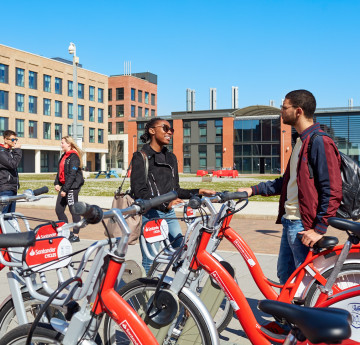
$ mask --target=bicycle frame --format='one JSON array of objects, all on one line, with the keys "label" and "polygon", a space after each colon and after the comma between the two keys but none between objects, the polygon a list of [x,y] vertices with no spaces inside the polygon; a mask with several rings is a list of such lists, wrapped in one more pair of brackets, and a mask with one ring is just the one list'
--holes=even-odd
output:
[{"label": "bicycle frame", "polygon": [[[307,291],[305,286],[302,286],[305,275],[308,274],[308,283],[315,279],[320,285],[325,286],[328,280],[322,276],[324,269],[320,270],[315,264],[317,261],[324,260],[329,256],[329,264],[325,266],[325,270],[330,268],[335,265],[334,259],[338,258],[345,245],[345,258],[350,254],[360,253],[360,245],[354,245],[349,248],[350,244],[348,240],[344,245],[339,245],[333,248],[316,253],[312,250],[310,250],[305,260],[293,273],[284,285],[269,280],[264,274],[260,266],[254,253],[241,236],[228,226],[229,221],[225,223],[220,231],[219,236],[224,237],[235,247],[244,260],[255,282],[264,296],[269,299],[276,299],[283,302],[290,302],[301,293],[302,298]],[[321,291],[320,295],[316,303],[321,303],[329,297],[329,293]],[[333,286],[333,295],[342,291],[337,286]],[[280,294],[277,294],[273,287],[281,288]]]}]

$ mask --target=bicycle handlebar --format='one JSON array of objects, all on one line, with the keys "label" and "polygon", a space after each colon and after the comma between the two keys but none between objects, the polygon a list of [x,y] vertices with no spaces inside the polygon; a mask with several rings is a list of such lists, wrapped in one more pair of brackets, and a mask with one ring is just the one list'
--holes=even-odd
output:
[{"label": "bicycle handlebar", "polygon": [[90,205],[84,202],[76,202],[74,205],[74,213],[84,217],[84,218],[88,224],[96,224],[100,222],[103,218],[103,212],[101,208],[99,206],[95,205]]},{"label": "bicycle handlebar", "polygon": [[139,199],[135,200],[134,204],[139,206],[141,210],[140,209],[140,213],[144,213],[149,210],[149,209],[154,208],[164,203],[169,202],[177,198],[178,195],[176,191],[172,191],[167,193],[153,198],[148,200]]},{"label": "bicycle handlebar", "polygon": [[33,190],[34,197],[35,196],[37,196],[43,194],[48,193],[49,190],[47,186],[44,186],[35,190]]},{"label": "bicycle handlebar", "polygon": [[223,193],[217,193],[221,200],[221,202],[225,202],[231,200],[237,199],[241,200],[248,199],[248,193],[246,192],[225,192]]}]

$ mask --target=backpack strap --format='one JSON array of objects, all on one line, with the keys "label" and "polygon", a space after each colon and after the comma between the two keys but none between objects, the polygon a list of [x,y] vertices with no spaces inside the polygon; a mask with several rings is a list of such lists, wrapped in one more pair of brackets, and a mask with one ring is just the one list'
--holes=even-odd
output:
[{"label": "backpack strap", "polygon": [[310,139],[307,150],[308,162],[308,167],[310,175],[310,179],[313,179],[314,177],[314,173],[313,168],[311,162],[311,153],[312,145],[317,136],[326,136],[330,138],[332,137],[323,132],[316,132],[318,133],[314,133],[310,138]]},{"label": "backpack strap", "polygon": [[[143,150],[138,151],[140,152],[143,158],[144,162],[145,171],[146,183],[148,180],[148,173],[149,165],[148,158],[146,154]],[[120,195],[123,185],[128,174],[132,166],[132,160],[131,160],[126,173],[123,179],[121,184],[117,189],[115,192],[115,195]]]}]

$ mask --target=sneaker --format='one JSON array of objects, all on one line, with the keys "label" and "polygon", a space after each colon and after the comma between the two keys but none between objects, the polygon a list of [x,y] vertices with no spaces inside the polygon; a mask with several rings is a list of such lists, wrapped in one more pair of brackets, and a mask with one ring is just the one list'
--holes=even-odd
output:
[{"label": "sneaker", "polygon": [[74,235],[71,231],[69,238],[69,241],[72,243],[76,242],[80,242],[80,240],[79,236]]},{"label": "sneaker", "polygon": [[261,326],[266,329],[275,334],[282,335],[287,335],[289,332],[289,330],[283,329],[281,325],[274,321],[267,324]]}]

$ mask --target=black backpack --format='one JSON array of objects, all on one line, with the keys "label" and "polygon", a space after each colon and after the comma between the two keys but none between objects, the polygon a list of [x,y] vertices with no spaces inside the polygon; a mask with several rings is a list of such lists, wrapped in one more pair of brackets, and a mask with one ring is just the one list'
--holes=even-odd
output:
[{"label": "black backpack", "polygon": [[[360,169],[358,164],[352,159],[348,156],[339,151],[341,158],[341,165],[342,189],[343,197],[341,203],[337,212],[337,216],[343,218],[357,220],[360,218]],[[312,145],[314,141],[317,136],[326,136],[331,137],[325,133],[319,132],[312,135],[309,142],[308,149],[308,164],[310,175],[310,179],[314,177],[313,169],[310,163],[310,156]]]}]

